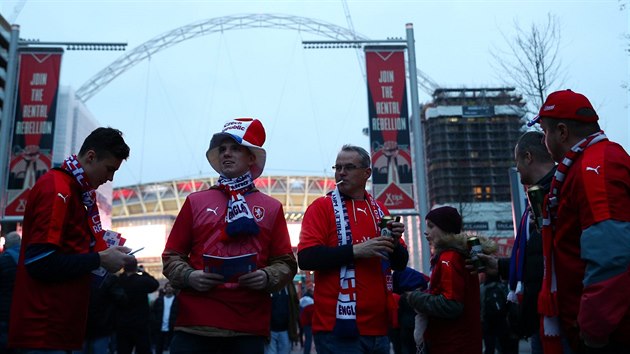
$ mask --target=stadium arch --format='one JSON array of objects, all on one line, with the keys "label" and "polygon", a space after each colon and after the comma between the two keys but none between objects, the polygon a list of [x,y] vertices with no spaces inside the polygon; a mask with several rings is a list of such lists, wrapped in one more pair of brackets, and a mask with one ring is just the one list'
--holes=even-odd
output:
[{"label": "stadium arch", "polygon": [[[264,28],[294,30],[313,34],[334,40],[369,40],[366,36],[356,33],[352,30],[323,21],[304,17],[280,14],[242,14],[215,18],[194,22],[159,35],[143,43],[116,60],[89,79],[77,90],[76,95],[85,103],[117,77],[139,63],[161,51],[169,48],[181,42],[203,36],[226,31]],[[438,85],[419,69],[417,70],[418,85],[431,96]]]},{"label": "stadium arch", "polygon": [[[369,40],[369,38],[346,28],[320,20],[304,17],[280,14],[243,14],[208,19],[192,23],[161,34],[139,45],[119,58],[90,78],[75,92],[79,99],[86,102],[119,76],[136,65],[165,49],[187,40],[225,31],[265,28],[274,29],[293,30],[312,34],[333,40]],[[164,228],[156,229],[148,228],[142,232],[149,237],[159,236],[155,233],[168,235],[170,227],[185,198],[188,194],[197,190],[205,189],[214,184],[213,178],[199,178],[194,180],[175,180],[166,182],[116,188],[113,197],[112,213],[114,229],[131,231],[135,226],[159,226]],[[334,181],[326,177],[284,176],[262,176],[258,181],[258,188],[282,202],[285,209],[287,221],[291,224],[299,223],[307,205],[319,196],[334,188]],[[411,254],[410,265],[420,268],[420,244],[414,237],[420,228],[421,218],[414,216],[407,216],[405,221],[410,231],[404,235]],[[418,87],[431,95],[439,86],[425,74],[417,68]],[[157,274],[161,273],[161,262],[159,257],[149,255],[144,260]],[[145,238],[139,246],[162,246],[166,236],[161,241]]]}]

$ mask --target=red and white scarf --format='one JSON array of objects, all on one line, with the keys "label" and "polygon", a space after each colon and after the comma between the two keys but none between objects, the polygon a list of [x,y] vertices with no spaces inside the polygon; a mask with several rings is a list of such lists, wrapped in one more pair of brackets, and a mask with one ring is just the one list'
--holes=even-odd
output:
[{"label": "red and white scarf", "polygon": [[225,233],[230,237],[237,237],[241,235],[257,235],[259,232],[259,228],[247,203],[244,197],[245,194],[251,191],[255,188],[251,173],[248,172],[241,176],[234,178],[220,177],[217,185],[213,187],[223,191],[228,198],[227,210],[225,216],[226,226]]},{"label": "red and white scarf", "polygon": [[88,221],[92,237],[90,246],[96,253],[107,249],[107,245],[103,239],[105,232],[102,227],[98,207],[96,200],[96,191],[90,184],[87,176],[76,155],[71,155],[65,159],[61,167],[72,174],[81,187],[82,195],[82,201],[86,208],[88,213]]},{"label": "red and white scarf", "polygon": [[563,349],[559,345],[559,339],[561,334],[558,315],[557,290],[557,284],[554,260],[554,231],[559,202],[558,197],[569,170],[574,162],[586,148],[607,138],[602,130],[585,138],[573,146],[566,154],[561,162],[560,162],[552,180],[550,190],[544,201],[543,210],[543,228],[542,232],[543,246],[544,276],[541,289],[538,300],[538,311],[543,315],[542,322],[543,345],[546,343],[553,343],[552,348],[545,346],[545,353],[550,352],[556,352]]}]

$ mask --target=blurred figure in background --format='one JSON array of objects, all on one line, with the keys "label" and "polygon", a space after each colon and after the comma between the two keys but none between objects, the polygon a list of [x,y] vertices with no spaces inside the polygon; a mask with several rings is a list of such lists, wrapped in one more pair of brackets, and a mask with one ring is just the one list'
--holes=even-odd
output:
[{"label": "blurred figure in background", "polygon": [[310,354],[312,346],[312,321],[314,308],[313,291],[310,289],[308,289],[305,294],[300,300],[300,321],[301,327],[304,335],[303,354]]},{"label": "blurred figure in background", "polygon": [[178,300],[174,290],[170,282],[166,282],[160,295],[154,302],[152,307],[153,330],[155,341],[155,350],[156,354],[160,354],[169,349],[170,343],[173,333],[174,326],[178,310]]},{"label": "blurred figure in background", "polygon": [[87,354],[108,354],[113,343],[112,338],[114,334],[116,326],[116,316],[117,308],[124,305],[127,301],[127,297],[124,291],[119,284],[117,275],[107,273],[102,280],[96,277],[93,279],[92,284],[86,329],[86,337],[82,351],[72,351],[76,354],[80,353]]},{"label": "blurred figure in background", "polygon": [[[414,339],[415,317],[416,313],[407,300],[405,296],[400,296],[398,312],[399,331],[400,353],[405,354],[415,354],[417,350],[416,343]],[[403,271],[393,271],[393,292],[402,295],[406,292],[411,291],[425,291],[428,286],[429,277],[422,273],[410,267],[406,267]]]},{"label": "blurred figure in background", "polygon": [[271,330],[269,343],[265,345],[265,354],[290,354],[292,343],[298,339],[299,303],[294,285],[291,283],[284,288],[271,294],[272,300],[272,311],[270,327]]},{"label": "blurred figure in background", "polygon": [[117,350],[118,354],[131,354],[135,347],[135,353],[140,354],[151,354],[151,343],[150,320],[151,316],[148,295],[159,288],[159,283],[154,277],[147,273],[139,270],[137,260],[133,258],[125,264],[124,271],[119,277],[119,282],[127,297],[127,301],[122,305],[118,307],[116,332]]},{"label": "blurred figure in background", "polygon": [[17,232],[13,231],[4,236],[5,240],[3,248],[3,252],[0,256],[0,354],[9,353],[7,346],[8,338],[8,330],[10,314],[11,302],[17,266],[20,250],[21,237]]}]

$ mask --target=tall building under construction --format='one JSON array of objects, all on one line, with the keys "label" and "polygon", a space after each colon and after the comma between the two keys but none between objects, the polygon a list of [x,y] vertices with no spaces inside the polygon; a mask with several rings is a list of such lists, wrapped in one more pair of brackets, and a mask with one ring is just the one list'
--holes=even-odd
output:
[{"label": "tall building under construction", "polygon": [[514,145],[522,132],[525,101],[511,88],[460,88],[458,89],[437,89],[434,93],[432,102],[424,106],[422,113],[425,137],[428,195],[431,205],[442,205],[446,204],[458,207],[464,216],[465,228],[487,234],[499,235],[512,230],[510,204],[511,199],[508,169],[514,166]]}]

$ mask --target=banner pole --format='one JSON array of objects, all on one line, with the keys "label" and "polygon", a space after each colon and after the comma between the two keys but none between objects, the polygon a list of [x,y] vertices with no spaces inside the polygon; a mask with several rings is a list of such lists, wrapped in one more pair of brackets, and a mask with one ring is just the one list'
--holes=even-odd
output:
[{"label": "banner pole", "polygon": [[15,96],[16,88],[18,65],[18,56],[17,51],[19,43],[19,25],[11,25],[11,34],[8,57],[7,76],[5,91],[5,108],[2,113],[0,124],[0,168],[2,169],[0,172],[0,216],[4,220],[5,211],[8,202],[7,189],[7,178],[9,171],[8,164],[9,160],[10,138],[12,132],[16,100]]},{"label": "banner pole", "polygon": [[420,241],[421,247],[422,270],[425,274],[429,274],[430,266],[430,252],[428,242],[424,236],[424,217],[428,214],[429,206],[427,195],[426,170],[424,151],[424,137],[420,114],[420,109],[418,93],[418,87],[414,35],[412,23],[406,23],[406,34],[408,55],[410,88],[411,90],[411,111],[412,109],[410,129],[414,140],[415,153],[414,160],[416,168],[416,186],[419,215],[418,226],[419,234],[416,239]]}]

